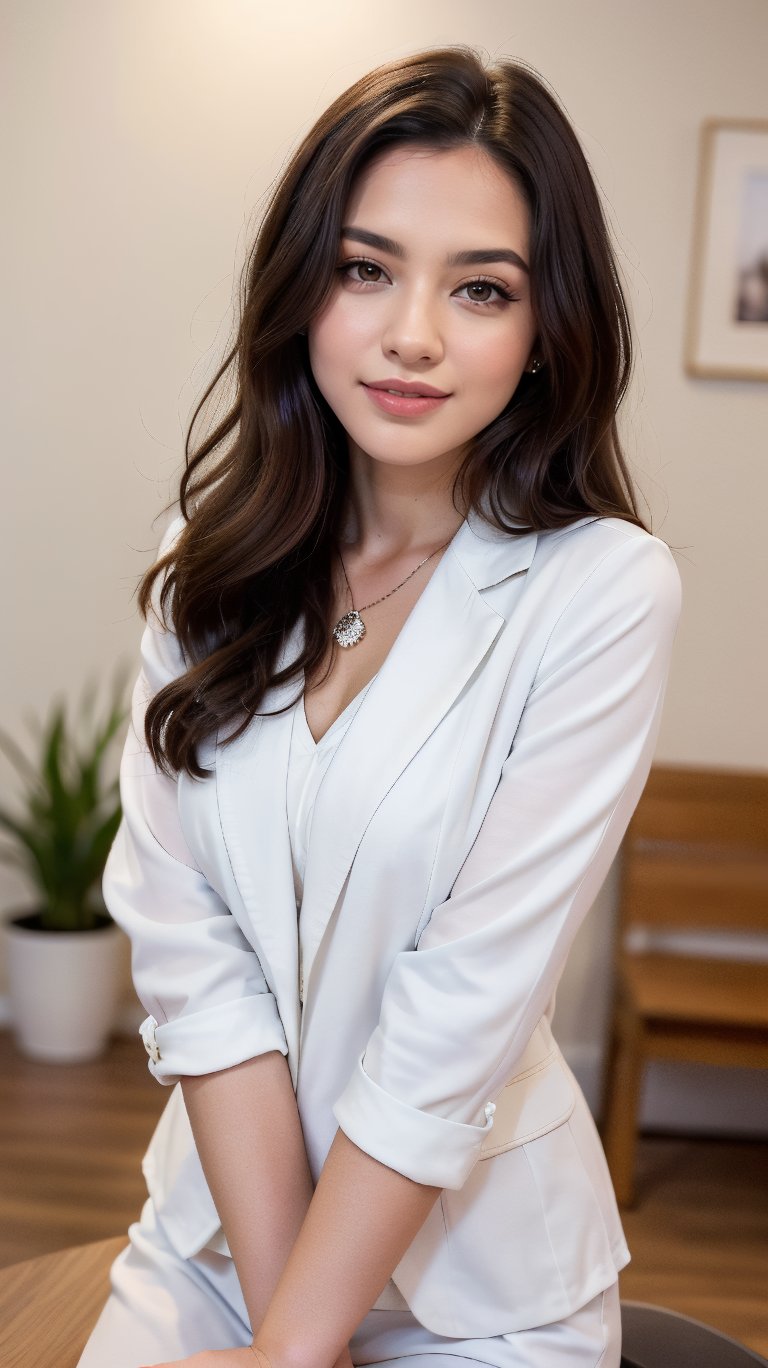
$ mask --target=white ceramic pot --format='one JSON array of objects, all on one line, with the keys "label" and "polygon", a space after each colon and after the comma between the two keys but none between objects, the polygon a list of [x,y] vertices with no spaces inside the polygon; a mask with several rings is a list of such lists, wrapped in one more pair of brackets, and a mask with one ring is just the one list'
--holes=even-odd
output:
[{"label": "white ceramic pot", "polygon": [[121,985],[121,932],[114,922],[104,916],[95,930],[68,932],[40,930],[38,914],[23,914],[6,923],[9,985],[12,1020],[18,1046],[30,1058],[50,1062],[77,1062],[95,1058],[103,1052],[114,1025]]}]

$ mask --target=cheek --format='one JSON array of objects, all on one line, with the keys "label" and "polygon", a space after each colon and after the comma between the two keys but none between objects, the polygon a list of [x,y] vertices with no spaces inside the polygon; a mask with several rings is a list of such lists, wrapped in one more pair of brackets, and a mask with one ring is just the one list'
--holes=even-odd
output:
[{"label": "cheek", "polygon": [[360,339],[364,336],[365,328],[361,310],[350,309],[344,296],[340,294],[308,328],[308,341],[311,354],[315,354],[319,363],[358,353]]},{"label": "cheek", "polygon": [[334,388],[334,380],[338,378],[339,368],[338,364],[339,348],[343,346],[343,334],[337,337],[333,315],[327,311],[321,318],[309,325],[307,333],[308,352],[310,365],[315,381],[326,399],[331,400]]},{"label": "cheek", "polygon": [[472,321],[476,327],[464,329],[461,337],[455,337],[461,353],[457,358],[458,364],[465,375],[470,375],[478,393],[491,398],[501,395],[505,403],[514,392],[527,362],[536,333],[536,326],[528,300],[511,304],[501,314]]},{"label": "cheek", "polygon": [[521,347],[519,339],[506,336],[495,338],[491,346],[485,338],[482,344],[466,349],[460,368],[466,378],[470,378],[479,402],[507,402],[516,388],[524,367],[528,352]]},{"label": "cheek", "polygon": [[322,364],[325,356],[332,354],[336,341],[336,327],[334,310],[329,308],[320,316],[308,324],[307,334],[308,348],[313,367]]}]

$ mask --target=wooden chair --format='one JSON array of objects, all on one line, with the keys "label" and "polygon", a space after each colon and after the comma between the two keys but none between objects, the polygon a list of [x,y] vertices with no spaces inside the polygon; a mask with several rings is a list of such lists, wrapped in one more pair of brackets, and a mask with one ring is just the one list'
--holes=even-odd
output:
[{"label": "wooden chair", "polygon": [[126,1237],[121,1237],[68,1249],[22,1262],[0,1270],[0,1363],[5,1368],[75,1368],[109,1293],[109,1269],[114,1259],[127,1242]]},{"label": "wooden chair", "polygon": [[648,945],[648,934],[731,931],[768,934],[768,775],[654,765],[623,844],[615,995],[603,1081],[602,1138],[618,1201],[624,1206],[633,1203],[637,1117],[645,1062],[658,1059],[747,1067],[768,1067],[768,964],[677,953]]}]

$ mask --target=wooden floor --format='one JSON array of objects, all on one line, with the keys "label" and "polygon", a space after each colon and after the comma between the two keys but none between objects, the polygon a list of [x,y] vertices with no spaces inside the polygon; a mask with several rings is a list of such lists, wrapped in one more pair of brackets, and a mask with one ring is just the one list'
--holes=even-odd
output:
[{"label": "wooden floor", "polygon": [[0,1031],[0,1267],[58,1249],[121,1234],[138,1214],[146,1194],[139,1161],[169,1093],[149,1075],[141,1042],[119,1037],[102,1060],[80,1065],[44,1065],[21,1057],[8,1031]]},{"label": "wooden floor", "polygon": [[[65,1247],[121,1234],[138,1214],[145,1195],[139,1160],[169,1092],[149,1075],[141,1043],[118,1038],[104,1059],[84,1066],[46,1066],[22,1058],[7,1032],[0,1032],[0,1266]],[[711,1324],[768,1356],[768,1145],[757,1142],[647,1137],[641,1141],[637,1208],[622,1215],[633,1259],[620,1279],[621,1297],[664,1305]]]}]

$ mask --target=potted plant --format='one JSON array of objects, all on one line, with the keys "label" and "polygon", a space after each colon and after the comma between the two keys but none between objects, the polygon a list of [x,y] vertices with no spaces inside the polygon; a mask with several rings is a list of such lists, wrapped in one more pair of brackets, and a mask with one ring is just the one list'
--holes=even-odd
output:
[{"label": "potted plant", "polygon": [[104,1050],[114,1019],[120,987],[122,935],[105,908],[101,894],[102,871],[121,818],[118,779],[104,777],[110,745],[125,721],[124,682],[116,681],[104,718],[96,715],[94,686],[85,689],[78,720],[71,722],[64,702],[55,702],[46,723],[35,726],[38,753],[32,760],[5,731],[0,731],[0,747],[21,782],[21,803],[14,809],[0,807],[0,861],[22,867],[36,892],[36,904],[12,915],[5,926],[12,1019],[19,1047],[31,1058],[69,1063],[94,1057]]}]

